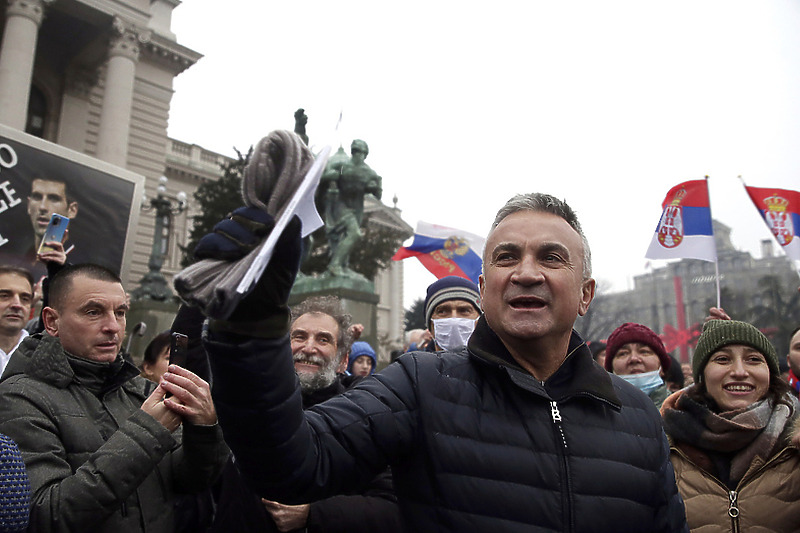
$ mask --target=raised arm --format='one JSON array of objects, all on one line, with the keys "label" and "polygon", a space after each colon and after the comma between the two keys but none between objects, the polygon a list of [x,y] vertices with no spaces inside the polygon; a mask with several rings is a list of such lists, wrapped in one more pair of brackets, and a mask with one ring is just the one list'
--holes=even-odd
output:
[{"label": "raised arm", "polygon": [[[400,367],[375,379],[366,380],[355,389],[304,413],[287,333],[289,325],[288,297],[299,266],[300,248],[299,225],[295,219],[278,240],[272,260],[255,287],[226,319],[210,319],[205,344],[213,376],[213,395],[221,425],[241,471],[261,496],[284,503],[302,503],[363,487],[388,464],[393,453],[410,443],[416,402],[413,385],[407,371]],[[234,219],[220,224],[214,234],[203,237],[196,252],[200,257],[235,260],[230,251],[238,245],[229,236],[235,235],[250,248],[255,246],[247,228],[259,228],[258,232],[264,239],[271,228],[271,217],[256,210],[236,210]],[[397,383],[383,382],[390,374]]]},{"label": "raised arm", "polygon": [[380,374],[363,381],[353,389],[304,412],[287,336],[276,339],[249,339],[210,332],[206,341],[214,379],[213,394],[226,441],[235,455],[240,471],[260,496],[285,503],[302,503],[354,491],[364,487],[391,462],[413,449],[418,415],[413,377],[416,361],[411,358],[387,368]]}]

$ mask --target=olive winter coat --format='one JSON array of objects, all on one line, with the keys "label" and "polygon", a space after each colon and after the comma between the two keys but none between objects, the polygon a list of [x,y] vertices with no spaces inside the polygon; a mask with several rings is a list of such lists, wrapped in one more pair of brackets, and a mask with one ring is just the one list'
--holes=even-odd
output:
[{"label": "olive winter coat", "polygon": [[153,384],[138,376],[138,370],[120,357],[113,363],[99,363],[71,356],[63,350],[58,339],[45,334],[38,334],[26,339],[11,359],[0,383],[0,431],[16,441],[26,464],[33,495],[30,530],[54,532],[171,532],[173,528],[173,493],[178,492],[196,492],[209,486],[225,463],[228,453],[218,426],[201,427],[183,424],[182,443],[179,430],[172,434],[140,407]]}]

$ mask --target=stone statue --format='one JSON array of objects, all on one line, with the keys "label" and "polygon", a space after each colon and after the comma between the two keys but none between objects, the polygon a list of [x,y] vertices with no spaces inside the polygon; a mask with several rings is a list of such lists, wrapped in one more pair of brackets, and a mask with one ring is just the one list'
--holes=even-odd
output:
[{"label": "stone statue", "polygon": [[362,140],[354,140],[351,145],[351,155],[348,159],[342,148],[330,159],[321,178],[317,196],[321,204],[330,250],[330,260],[326,273],[330,275],[363,279],[363,276],[349,269],[349,260],[352,249],[363,236],[361,228],[363,218],[364,196],[370,193],[380,200],[382,193],[382,178],[364,162],[369,152],[367,143]]},{"label": "stone statue", "polygon": [[306,126],[308,118],[303,108],[299,108],[294,114],[295,122],[294,132],[303,140],[307,146],[309,142],[309,139],[306,133]]}]

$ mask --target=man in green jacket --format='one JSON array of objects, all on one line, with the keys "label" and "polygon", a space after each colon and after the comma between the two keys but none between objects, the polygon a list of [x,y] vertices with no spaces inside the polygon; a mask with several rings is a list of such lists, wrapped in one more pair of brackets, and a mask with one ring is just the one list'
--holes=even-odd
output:
[{"label": "man in green jacket", "polygon": [[122,284],[114,273],[96,265],[81,264],[64,268],[50,283],[50,305],[41,313],[47,334],[37,334],[26,340],[14,354],[0,382],[0,431],[18,442],[30,478],[33,497],[29,527],[37,531],[60,531],[167,532],[173,530],[173,502],[175,493],[197,492],[211,485],[229,456],[217,420],[208,384],[189,371],[173,365],[169,370],[176,378],[152,388],[120,354],[128,308]]}]

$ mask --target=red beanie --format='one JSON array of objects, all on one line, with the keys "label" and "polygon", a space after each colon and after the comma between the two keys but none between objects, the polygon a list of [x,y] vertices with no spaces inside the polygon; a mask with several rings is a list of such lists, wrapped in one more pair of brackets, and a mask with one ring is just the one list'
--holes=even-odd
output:
[{"label": "red beanie", "polygon": [[643,325],[634,323],[624,323],[611,333],[607,340],[605,367],[607,371],[612,372],[613,370],[612,362],[617,351],[624,345],[628,343],[638,343],[647,345],[653,350],[659,358],[663,371],[669,370],[671,360],[660,337],[653,331],[649,328]]}]

